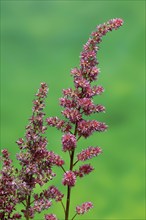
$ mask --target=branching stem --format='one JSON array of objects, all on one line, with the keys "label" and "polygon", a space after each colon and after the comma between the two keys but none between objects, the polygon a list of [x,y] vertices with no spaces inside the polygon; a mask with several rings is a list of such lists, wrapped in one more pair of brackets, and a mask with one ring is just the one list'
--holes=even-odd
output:
[{"label": "branching stem", "polygon": [[71,220],[75,219],[75,218],[77,215],[77,213],[76,213]]},{"label": "branching stem", "polygon": [[80,161],[78,160],[72,165],[74,166]]},{"label": "branching stem", "polygon": [[61,204],[63,208],[65,214],[65,207],[62,201],[61,200]]},{"label": "branching stem", "polygon": [[62,170],[65,172],[66,172],[63,166],[61,166]]}]

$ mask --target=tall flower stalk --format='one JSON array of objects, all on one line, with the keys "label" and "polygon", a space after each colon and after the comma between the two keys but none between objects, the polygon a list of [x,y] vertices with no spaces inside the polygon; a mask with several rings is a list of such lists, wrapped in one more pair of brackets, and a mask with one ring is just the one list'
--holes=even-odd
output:
[{"label": "tall flower stalk", "polygon": [[[69,214],[70,209],[71,193],[71,189],[75,186],[77,178],[81,178],[93,171],[95,169],[89,164],[84,164],[80,166],[78,170],[75,169],[76,164],[80,162],[85,161],[99,155],[102,151],[99,146],[94,147],[90,146],[79,153],[76,153],[77,144],[80,138],[87,138],[91,136],[94,132],[103,132],[107,130],[107,126],[105,123],[94,120],[86,120],[84,116],[89,116],[95,113],[105,112],[105,107],[99,104],[94,104],[93,99],[94,96],[102,94],[104,90],[102,86],[98,85],[92,86],[92,82],[97,81],[100,70],[97,66],[98,62],[96,57],[99,49],[98,45],[99,45],[102,40],[102,37],[110,31],[118,29],[123,23],[122,19],[115,18],[101,25],[98,25],[96,31],[91,33],[91,35],[87,42],[84,46],[80,56],[80,68],[75,67],[75,68],[71,70],[71,75],[73,76],[74,84],[74,89],[70,88],[63,90],[63,96],[60,100],[60,105],[65,109],[61,112],[66,119],[62,120],[56,117],[47,118],[47,122],[49,126],[55,127],[63,132],[62,139],[62,150],[69,153],[70,164],[68,170],[64,170],[62,184],[67,187],[66,203],[65,210],[65,220],[70,219]],[[72,220],[78,215],[83,214],[93,207],[93,204],[90,202],[86,202],[81,205],[76,207],[76,211],[75,214],[72,218]]]}]

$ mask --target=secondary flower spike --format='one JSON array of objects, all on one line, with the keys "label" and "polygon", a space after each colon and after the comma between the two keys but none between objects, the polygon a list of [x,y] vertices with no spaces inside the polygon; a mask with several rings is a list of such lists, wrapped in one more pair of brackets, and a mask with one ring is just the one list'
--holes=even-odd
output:
[{"label": "secondary flower spike", "polygon": [[19,196],[19,200],[24,206],[23,214],[26,219],[33,218],[36,214],[41,212],[46,209],[50,208],[52,204],[52,198],[57,202],[61,201],[64,195],[54,186],[50,186],[47,190],[43,191],[39,194],[34,194],[35,187],[38,185],[43,186],[53,178],[56,174],[53,172],[52,167],[55,166],[61,167],[64,163],[64,161],[60,156],[56,154],[52,151],[48,151],[47,146],[48,142],[45,136],[45,132],[47,128],[44,123],[44,119],[45,115],[44,111],[45,105],[45,100],[47,96],[48,88],[47,83],[41,83],[40,87],[36,95],[36,99],[33,102],[32,115],[26,128],[25,139],[21,138],[17,141],[18,147],[19,145],[20,151],[18,155],[17,153],[17,158],[20,162],[21,168],[19,172],[17,184],[17,191]]},{"label": "secondary flower spike", "polygon": [[83,213],[88,212],[92,207],[93,209],[93,204],[90,202],[86,202],[84,203],[80,206],[77,206],[76,208],[76,212],[78,215],[85,214]]},{"label": "secondary flower spike", "polygon": [[62,181],[63,185],[66,185],[71,187],[75,185],[76,180],[76,176],[75,176],[74,172],[70,171],[66,171],[66,173],[64,173],[64,176]]},{"label": "secondary flower spike", "polygon": [[63,134],[62,141],[63,147],[63,151],[67,151],[72,150],[76,147],[76,137],[73,135],[69,133],[68,133],[64,135]]},{"label": "secondary flower spike", "polygon": [[102,151],[101,148],[97,147],[93,147],[89,146],[91,147],[86,148],[88,149],[82,150],[82,152],[77,155],[78,160],[83,161],[87,160],[99,155]]}]

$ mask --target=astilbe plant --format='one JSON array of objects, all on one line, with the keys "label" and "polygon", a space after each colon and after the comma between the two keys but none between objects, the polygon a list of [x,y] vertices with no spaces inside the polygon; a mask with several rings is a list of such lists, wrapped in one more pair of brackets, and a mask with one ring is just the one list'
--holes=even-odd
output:
[{"label": "astilbe plant", "polygon": [[[76,206],[74,215],[71,219],[69,215],[71,196],[71,190],[76,184],[78,178],[81,178],[90,173],[94,170],[90,163],[83,163],[97,156],[103,152],[99,146],[94,147],[90,146],[84,149],[80,152],[76,154],[76,149],[80,138],[88,138],[95,132],[103,132],[107,130],[107,126],[105,123],[94,120],[87,120],[86,117],[96,113],[105,112],[105,107],[99,104],[95,104],[93,100],[94,97],[103,93],[104,91],[103,87],[99,85],[92,85],[98,78],[99,72],[98,63],[96,56],[99,49],[98,44],[102,41],[102,37],[110,31],[118,29],[123,23],[122,19],[115,18],[101,25],[98,25],[96,31],[92,33],[86,44],[84,46],[80,56],[80,66],[71,70],[71,75],[73,76],[74,88],[63,89],[63,96],[60,100],[60,105],[65,109],[61,112],[65,118],[64,120],[60,119],[57,117],[50,117],[46,119],[47,125],[44,124],[44,118],[45,114],[43,111],[45,107],[45,99],[47,96],[48,88],[46,83],[42,83],[33,103],[32,115],[26,128],[25,138],[21,138],[17,141],[20,151],[17,155],[17,159],[20,164],[20,169],[15,169],[12,164],[12,162],[9,158],[9,154],[6,149],[2,150],[2,159],[3,163],[0,180],[0,193],[1,197],[0,202],[0,216],[2,220],[13,219],[21,219],[22,214],[26,220],[33,219],[36,213],[41,213],[42,211],[51,207],[53,198],[57,202],[61,202],[64,212],[64,220],[74,219],[77,215],[81,215],[89,211],[93,206],[92,202],[88,201]],[[57,155],[52,151],[47,151],[47,138],[45,137],[45,133],[48,127],[55,127],[62,131],[62,151],[69,154],[69,166],[67,171],[64,166],[65,162],[59,155]],[[63,203],[64,194],[59,191],[54,185],[50,186],[50,182],[56,174],[52,170],[54,166],[59,166],[63,171],[62,184],[67,188],[66,199],[66,204]],[[47,220],[57,220],[56,214],[47,214],[43,217]],[[24,206],[20,213],[15,213],[17,204],[21,203]],[[34,192],[38,184],[40,188],[45,185],[47,188],[38,193]],[[75,168],[77,163],[79,163],[79,169]]]}]

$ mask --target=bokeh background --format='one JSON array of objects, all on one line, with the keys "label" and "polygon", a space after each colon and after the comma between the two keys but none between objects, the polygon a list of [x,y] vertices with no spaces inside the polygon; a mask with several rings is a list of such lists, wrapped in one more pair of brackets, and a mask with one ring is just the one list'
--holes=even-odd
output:
[{"label": "bokeh background", "polygon": [[[114,219],[118,220],[125,219],[145,219],[144,210],[144,186],[145,181],[144,168],[144,100],[144,60],[145,56],[144,52],[145,6],[145,1],[40,1],[1,1],[1,73],[1,148],[8,148],[16,166],[17,164],[15,157],[18,148],[15,142],[19,137],[23,137],[25,127],[31,114],[32,101],[37,90],[41,82],[46,82],[50,88],[48,97],[46,110],[47,116],[57,116],[61,117],[61,109],[58,104],[58,100],[61,95],[62,88],[67,88],[73,85],[70,73],[70,69],[79,65],[79,56],[83,44],[86,43],[90,33],[95,29],[96,25],[104,22],[112,18],[119,17],[124,18],[124,25],[117,31],[110,32],[103,40],[98,55],[99,64],[101,71],[97,84],[104,86],[105,92],[102,96],[98,97],[95,101],[106,106],[106,113],[94,117],[97,119],[106,122],[109,126],[108,132],[95,134],[90,138],[86,140],[80,140],[78,151],[90,145],[97,146],[101,146],[103,150],[103,154],[91,161],[96,170],[93,173],[78,181],[77,186],[73,189],[71,207],[72,205],[71,216],[73,216],[75,205],[87,201],[92,201],[94,204],[94,209],[85,215],[76,219],[108,219]],[[61,150],[61,133],[53,128],[49,128],[47,134],[49,141],[48,149],[52,150],[64,156]],[[61,169],[56,169],[58,176],[49,184],[56,184],[64,193],[66,188],[62,186],[60,180],[62,173]],[[61,204],[55,204],[48,212],[53,212],[57,214],[58,218],[63,220],[63,214]],[[39,215],[34,219],[43,219],[43,215]]]}]

